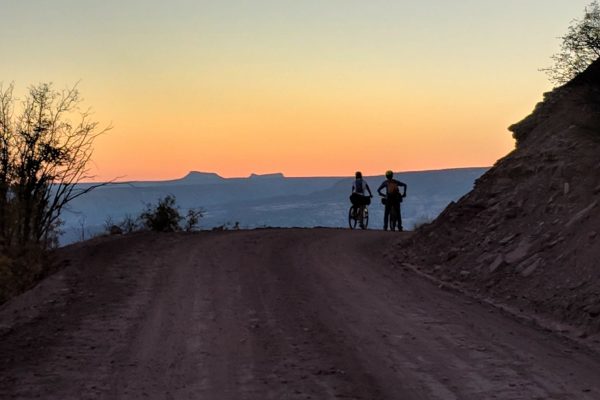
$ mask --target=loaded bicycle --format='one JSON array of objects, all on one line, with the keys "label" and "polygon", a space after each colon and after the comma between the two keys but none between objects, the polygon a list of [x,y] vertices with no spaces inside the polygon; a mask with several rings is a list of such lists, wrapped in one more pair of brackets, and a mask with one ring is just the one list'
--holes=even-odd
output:
[{"label": "loaded bicycle", "polygon": [[[393,206],[389,207],[389,227],[391,231],[395,231],[396,227],[400,228],[399,219],[399,207],[397,206]],[[385,207],[388,200],[388,197],[380,194],[381,198],[381,202]]]},{"label": "loaded bicycle", "polygon": [[368,225],[369,218],[368,205],[352,205],[349,210],[348,215],[348,220],[350,229],[355,229],[357,226],[362,229],[367,229]]}]

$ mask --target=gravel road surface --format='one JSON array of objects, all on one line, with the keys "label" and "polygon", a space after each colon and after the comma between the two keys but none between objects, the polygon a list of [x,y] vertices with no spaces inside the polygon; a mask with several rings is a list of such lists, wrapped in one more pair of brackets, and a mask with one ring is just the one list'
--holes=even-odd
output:
[{"label": "gravel road surface", "polygon": [[515,320],[493,308],[439,287],[389,262],[400,234],[391,232],[320,229],[267,229],[263,230],[154,235],[142,234],[119,238],[102,238],[63,249],[59,255],[70,262],[68,266],[0,309],[0,399],[309,399],[541,399],[600,399],[600,356],[553,334]]}]

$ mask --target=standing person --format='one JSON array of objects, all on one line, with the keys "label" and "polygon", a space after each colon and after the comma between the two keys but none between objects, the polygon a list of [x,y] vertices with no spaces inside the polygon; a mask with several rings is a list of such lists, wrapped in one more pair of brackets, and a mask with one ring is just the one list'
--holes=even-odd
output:
[{"label": "standing person", "polygon": [[[387,230],[390,217],[390,213],[393,207],[398,219],[397,223],[399,232],[403,230],[402,223],[400,205],[401,201],[406,195],[407,185],[404,183],[397,180],[393,179],[393,172],[389,170],[385,173],[386,179],[379,187],[377,191],[381,196],[385,198],[384,223],[384,230]],[[383,188],[387,189],[385,195],[382,192]],[[400,194],[400,187],[403,187],[403,192]],[[394,231],[394,226],[389,227]]]},{"label": "standing person", "polygon": [[[355,180],[352,186],[352,193],[350,197],[351,202],[354,206],[358,208],[359,212],[359,219],[360,227],[363,228],[363,214],[364,206],[370,204],[370,200],[373,196],[370,189],[368,183],[364,180],[360,171],[355,172]],[[369,195],[367,196],[364,190],[368,191]]]}]

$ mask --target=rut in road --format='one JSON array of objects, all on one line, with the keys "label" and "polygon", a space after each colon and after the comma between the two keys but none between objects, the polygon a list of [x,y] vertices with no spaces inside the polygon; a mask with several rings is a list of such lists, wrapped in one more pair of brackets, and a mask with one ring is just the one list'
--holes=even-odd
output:
[{"label": "rut in road", "polygon": [[600,357],[546,332],[526,326],[494,310],[436,286],[389,263],[388,252],[398,240],[398,233],[317,229],[288,229],[164,235],[145,234],[80,244],[63,250],[72,265],[43,282],[40,286],[7,304],[0,312],[0,398],[95,399],[535,399],[600,399]]}]

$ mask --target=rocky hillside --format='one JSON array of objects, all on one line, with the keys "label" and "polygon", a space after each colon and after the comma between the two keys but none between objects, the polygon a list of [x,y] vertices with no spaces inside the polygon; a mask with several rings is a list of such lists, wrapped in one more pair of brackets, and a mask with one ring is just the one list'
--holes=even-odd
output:
[{"label": "rocky hillside", "polygon": [[473,190],[455,203],[451,203],[434,222],[421,228],[413,237],[414,245],[405,257],[440,279],[457,283],[482,296],[531,312],[546,320],[563,322],[576,327],[582,337],[600,333],[600,60],[571,82],[544,95],[544,101],[536,106],[532,114],[510,128],[517,142],[516,149],[500,160],[477,181]]}]

